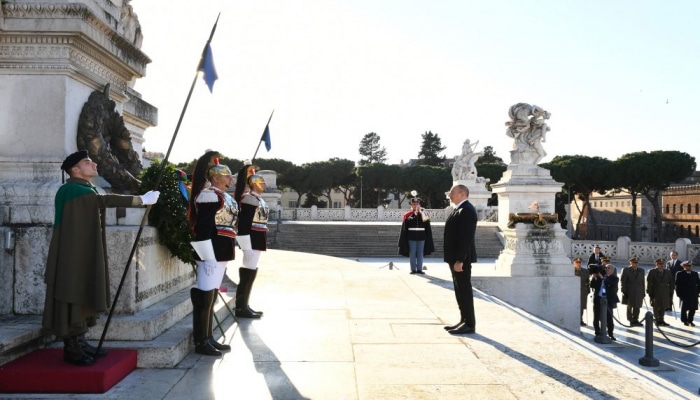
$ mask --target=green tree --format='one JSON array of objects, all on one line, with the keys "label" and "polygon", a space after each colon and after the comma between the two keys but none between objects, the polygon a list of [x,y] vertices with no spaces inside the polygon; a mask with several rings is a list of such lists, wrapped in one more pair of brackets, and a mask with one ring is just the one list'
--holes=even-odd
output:
[{"label": "green tree", "polygon": [[[259,166],[261,170],[272,170],[276,172],[276,176],[277,184],[278,188],[283,189],[287,188],[286,181],[286,174],[295,167],[295,164],[289,161],[275,158],[273,159],[256,159],[254,162],[255,165]],[[234,174],[238,173],[234,170]]]},{"label": "green tree", "polygon": [[503,174],[507,169],[507,167],[505,164],[491,163],[484,163],[479,165],[475,165],[479,176],[489,179],[489,182],[486,183],[486,188],[491,191],[491,185],[498,182],[502,178]]},{"label": "green tree", "polygon": [[651,152],[640,152],[628,154],[622,157],[628,162],[635,164],[631,167],[636,169],[635,175],[639,181],[634,185],[634,189],[646,197],[653,207],[655,216],[654,220],[656,225],[655,231],[658,236],[662,231],[661,205],[659,199],[661,193],[669,187],[674,182],[678,182],[691,175],[696,170],[696,163],[695,158],[684,152],[676,151],[653,151]]},{"label": "green tree", "polygon": [[332,158],[327,161],[315,162],[308,165],[309,170],[312,171],[315,181],[315,189],[323,196],[327,197],[327,204],[332,205],[332,192],[337,189],[351,185],[354,181],[354,162],[346,159]]},{"label": "green tree", "polygon": [[452,184],[452,176],[447,168],[439,166],[427,166],[417,165],[405,168],[405,174],[412,184],[412,190],[416,190],[419,196],[424,202],[426,208],[442,208],[450,204],[444,193],[449,190]]},{"label": "green tree", "polygon": [[358,199],[362,196],[361,204],[365,208],[372,208],[377,207],[384,202],[394,185],[391,182],[396,170],[395,166],[391,166],[381,163],[374,163],[356,168],[356,176],[361,177],[362,188],[356,189],[356,198]]},{"label": "green tree", "polygon": [[377,133],[371,132],[364,136],[360,143],[359,152],[362,157],[358,164],[362,166],[374,163],[384,163],[387,158],[387,152],[385,148],[380,145],[380,137]]},{"label": "green tree", "polygon": [[614,161],[611,170],[612,185],[615,189],[615,192],[627,192],[631,197],[632,213],[630,227],[630,236],[633,241],[637,241],[637,199],[644,191],[642,170],[636,167],[644,157],[643,153],[632,153],[626,154]]},{"label": "green tree", "polygon": [[446,157],[439,154],[444,151],[447,147],[442,145],[441,140],[437,133],[433,133],[429,131],[422,134],[422,142],[420,150],[418,154],[418,159],[417,163],[420,165],[437,166],[444,166]]},{"label": "green tree", "polygon": [[502,158],[496,156],[496,152],[494,151],[492,146],[485,146],[482,152],[483,154],[479,157],[475,163],[475,165],[480,172],[480,170],[478,167],[482,164],[493,164],[506,165]]},{"label": "green tree", "polygon": [[290,189],[296,192],[298,197],[296,202],[298,206],[302,205],[301,200],[304,195],[312,192],[314,186],[312,181],[313,179],[313,175],[307,164],[300,166],[295,166],[287,172],[285,179],[286,181],[286,186]]},{"label": "green tree", "polygon": [[595,214],[589,208],[589,203],[590,195],[594,192],[598,192],[602,194],[613,187],[613,181],[610,177],[612,164],[610,160],[600,157],[578,156],[557,156],[549,163],[540,164],[539,166],[549,170],[554,180],[563,184],[571,189],[573,194],[579,197],[583,202],[583,206],[579,211],[579,219],[575,226],[575,237],[581,239],[586,239],[588,230],[582,234],[580,230],[582,216],[586,213],[594,229],[597,233],[597,222],[595,218]]}]

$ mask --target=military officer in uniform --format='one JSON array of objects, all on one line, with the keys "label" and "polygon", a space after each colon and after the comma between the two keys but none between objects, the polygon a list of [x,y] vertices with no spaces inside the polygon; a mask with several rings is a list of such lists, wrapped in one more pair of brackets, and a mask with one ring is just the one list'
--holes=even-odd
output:
[{"label": "military officer in uniform", "polygon": [[239,172],[236,185],[235,197],[240,206],[240,211],[238,223],[237,241],[243,252],[243,260],[242,265],[239,269],[239,281],[236,293],[235,315],[240,318],[260,318],[264,312],[253,310],[249,305],[249,299],[252,287],[258,272],[258,264],[261,253],[267,249],[267,238],[269,209],[262,196],[266,188],[266,184],[262,176],[257,174],[258,168],[247,163]]},{"label": "military officer in uniform", "polygon": [[218,343],[213,337],[213,309],[228,263],[235,258],[235,227],[238,214],[238,206],[235,200],[226,192],[233,183],[233,177],[229,168],[219,163],[218,152],[208,151],[197,161],[192,180],[192,189],[188,210],[188,222],[192,230],[194,239],[191,243],[197,255],[197,275],[196,286],[190,290],[193,309],[193,333],[196,353],[205,355],[222,356],[221,351],[230,351],[230,345]]}]

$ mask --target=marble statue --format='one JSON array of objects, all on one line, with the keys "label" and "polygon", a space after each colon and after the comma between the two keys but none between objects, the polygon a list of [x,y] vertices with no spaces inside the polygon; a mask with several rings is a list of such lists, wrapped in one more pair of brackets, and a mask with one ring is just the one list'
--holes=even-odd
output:
[{"label": "marble statue", "polygon": [[471,144],[470,140],[466,139],[463,145],[461,155],[456,157],[452,170],[453,181],[466,180],[475,180],[477,177],[477,171],[475,164],[478,159],[484,152],[476,152],[475,149],[479,142],[477,141],[473,144]]},{"label": "marble statue", "polygon": [[510,107],[509,113],[510,121],[506,122],[507,129],[506,135],[514,139],[512,154],[512,162],[519,164],[536,164],[544,158],[547,154],[542,145],[546,139],[546,134],[550,129],[546,122],[550,117],[550,113],[538,106],[524,103],[518,103]]}]

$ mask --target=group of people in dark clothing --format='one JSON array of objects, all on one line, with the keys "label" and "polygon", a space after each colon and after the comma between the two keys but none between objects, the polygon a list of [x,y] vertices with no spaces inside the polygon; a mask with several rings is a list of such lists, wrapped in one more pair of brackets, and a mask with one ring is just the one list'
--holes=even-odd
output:
[{"label": "group of people in dark clothing", "polygon": [[[86,149],[69,155],[60,167],[70,177],[56,194],[54,224],[45,277],[46,289],[43,323],[44,332],[64,340],[63,358],[66,362],[81,366],[94,364],[97,358],[107,355],[107,350],[90,345],[85,336],[90,326],[94,326],[98,315],[110,308],[109,271],[107,263],[105,209],[111,207],[135,207],[155,204],[161,193],[152,190],[140,196],[106,194],[89,181],[98,176],[97,164],[91,160]],[[235,179],[229,168],[219,162],[219,152],[209,150],[196,162],[188,203],[187,222],[193,237],[190,244],[196,256],[196,280],[190,294],[193,310],[193,335],[196,354],[220,356],[231,347],[213,339],[213,319],[214,305],[229,262],[235,259],[235,248],[237,244],[243,253],[235,302],[235,316],[239,318],[260,318],[264,312],[253,310],[248,303],[252,287],[257,275],[258,263],[261,252],[266,250],[267,221],[269,210],[261,195],[265,190],[265,182],[255,166],[247,164],[239,171],[233,196],[229,192]]]},{"label": "group of people in dark clothing", "polygon": [[[666,312],[672,310],[674,290],[680,302],[680,320],[686,326],[694,326],[694,316],[698,306],[698,298],[700,291],[700,278],[697,272],[693,271],[691,261],[677,261],[677,252],[671,252],[671,259],[667,262],[663,259],[656,259],[654,268],[645,275],[644,269],[640,268],[638,258],[629,258],[629,266],[622,269],[621,277],[617,278],[617,270],[600,251],[600,247],[596,245],[589,259],[588,267],[583,269],[581,257],[573,259],[575,274],[581,278],[581,326],[587,325],[583,320],[583,313],[587,306],[588,295],[592,292],[594,309],[594,328],[596,336],[601,335],[601,299],[606,298],[608,308],[606,322],[608,336],[615,341],[613,334],[614,328],[612,311],[620,302],[627,306],[626,317],[631,327],[640,327],[644,325],[639,320],[640,310],[647,294],[653,311],[654,322],[658,326],[669,326],[664,317]],[[622,300],[618,296],[618,288],[622,293]]]}]

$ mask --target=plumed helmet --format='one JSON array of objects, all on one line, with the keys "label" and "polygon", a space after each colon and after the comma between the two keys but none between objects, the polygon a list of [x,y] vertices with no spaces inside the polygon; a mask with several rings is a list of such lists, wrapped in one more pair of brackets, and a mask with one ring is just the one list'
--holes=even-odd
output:
[{"label": "plumed helmet", "polygon": [[212,178],[217,175],[222,176],[233,176],[228,166],[220,164],[219,157],[214,157],[211,161],[208,167],[207,174],[207,180],[211,181]]},{"label": "plumed helmet", "polygon": [[244,166],[239,170],[236,181],[236,186],[234,198],[237,202],[240,202],[243,195],[247,186],[251,185],[251,178],[255,176],[262,178],[261,176],[257,175],[258,167],[247,162],[246,162]]}]

